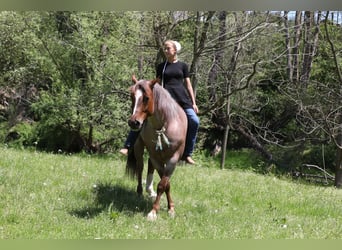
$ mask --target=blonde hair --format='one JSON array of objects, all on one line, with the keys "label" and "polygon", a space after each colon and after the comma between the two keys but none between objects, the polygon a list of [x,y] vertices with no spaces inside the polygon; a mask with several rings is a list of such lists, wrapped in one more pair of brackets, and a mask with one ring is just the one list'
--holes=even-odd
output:
[{"label": "blonde hair", "polygon": [[181,50],[181,44],[177,41],[172,40],[168,40],[164,42],[164,44],[169,43],[171,43],[174,47],[175,48],[177,53],[179,53]]}]

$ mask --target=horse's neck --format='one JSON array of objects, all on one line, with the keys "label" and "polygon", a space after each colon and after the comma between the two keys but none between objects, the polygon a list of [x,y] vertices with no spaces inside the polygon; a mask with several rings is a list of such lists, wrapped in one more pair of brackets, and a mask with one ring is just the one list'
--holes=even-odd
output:
[{"label": "horse's neck", "polygon": [[[158,85],[157,85],[153,91],[158,91],[154,93],[155,97],[158,96],[158,100],[162,99],[163,101],[161,104],[159,101],[155,100],[154,106],[154,110],[153,114],[149,117],[150,122],[155,129],[159,130],[164,127],[165,128],[167,128],[168,124],[172,122],[173,118],[170,117],[173,117],[169,115],[170,111],[169,108],[173,108],[174,105],[166,105],[165,102],[175,102],[170,95],[169,97],[166,95],[162,93],[164,92],[162,91],[167,92],[167,90]],[[156,104],[159,102],[160,105]]]},{"label": "horse's neck", "polygon": [[167,122],[163,119],[161,114],[160,111],[156,110],[155,110],[153,114],[154,115],[149,116],[148,120],[152,126],[154,128],[158,130],[159,130],[164,127],[165,127],[165,126]]}]

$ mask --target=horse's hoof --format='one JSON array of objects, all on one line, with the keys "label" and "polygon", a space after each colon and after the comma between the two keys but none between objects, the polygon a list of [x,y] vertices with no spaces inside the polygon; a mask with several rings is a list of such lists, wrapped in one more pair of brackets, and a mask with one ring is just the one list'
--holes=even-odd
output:
[{"label": "horse's hoof", "polygon": [[157,197],[157,193],[153,191],[149,192],[148,191],[149,197],[149,198],[154,199]]},{"label": "horse's hoof", "polygon": [[175,216],[175,210],[174,209],[170,209],[168,212],[170,218],[174,218]]},{"label": "horse's hoof", "polygon": [[147,216],[147,219],[150,221],[154,221],[158,218],[157,217],[156,211],[152,210]]}]

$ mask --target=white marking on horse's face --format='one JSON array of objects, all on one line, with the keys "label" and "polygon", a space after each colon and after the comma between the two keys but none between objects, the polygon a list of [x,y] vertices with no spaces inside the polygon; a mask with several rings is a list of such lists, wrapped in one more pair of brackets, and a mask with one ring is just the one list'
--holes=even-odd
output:
[{"label": "white marking on horse's face", "polygon": [[139,100],[139,99],[143,97],[143,93],[141,89],[138,89],[135,93],[135,105],[133,111],[133,116],[136,112],[137,107]]}]

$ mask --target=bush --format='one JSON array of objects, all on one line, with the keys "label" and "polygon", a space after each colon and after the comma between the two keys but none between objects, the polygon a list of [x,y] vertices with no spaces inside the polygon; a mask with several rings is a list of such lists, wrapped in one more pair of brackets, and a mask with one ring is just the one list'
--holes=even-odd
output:
[{"label": "bush", "polygon": [[334,144],[333,143],[328,145],[321,144],[323,145],[308,145],[304,151],[303,149],[302,156],[302,163],[305,164],[311,164],[323,167],[325,166],[326,168],[331,170],[334,171],[335,165],[336,148]]},{"label": "bush", "polygon": [[4,138],[4,142],[8,144],[10,146],[17,148],[21,148],[30,146],[34,146],[36,141],[36,136],[35,129],[36,127],[34,123],[25,122],[21,122],[9,129]]},{"label": "bush", "polygon": [[37,131],[38,135],[37,144],[37,148],[43,150],[55,152],[60,152],[60,151],[64,152],[73,153],[79,152],[84,149],[85,145],[85,139],[78,130],[69,129],[60,125],[50,126],[40,127]]},{"label": "bush", "polygon": [[296,146],[288,147],[286,148],[274,147],[270,150],[272,153],[274,162],[276,162],[278,169],[284,172],[307,171],[303,167],[304,164],[316,165],[322,168],[325,166],[326,170],[334,171],[336,149],[334,144],[325,145],[321,144],[316,144],[306,143]]}]

